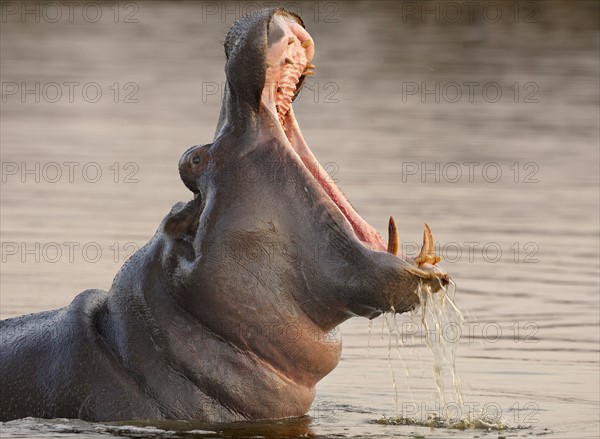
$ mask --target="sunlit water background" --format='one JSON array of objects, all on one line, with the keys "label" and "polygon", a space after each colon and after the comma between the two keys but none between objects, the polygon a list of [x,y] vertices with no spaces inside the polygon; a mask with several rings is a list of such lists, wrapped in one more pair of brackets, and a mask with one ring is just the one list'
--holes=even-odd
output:
[{"label": "sunlit water background", "polygon": [[[365,219],[384,233],[389,215],[396,216],[405,253],[416,252],[425,220],[431,225],[445,266],[458,284],[456,302],[466,314],[456,358],[465,402],[473,409],[499,410],[507,425],[529,427],[502,433],[373,424],[384,416],[409,415],[424,420],[440,401],[433,377],[433,360],[421,332],[415,335],[410,316],[396,316],[398,331],[390,335],[393,321],[353,319],[340,326],[345,348],[339,366],[319,384],[316,401],[307,418],[228,430],[222,435],[294,435],[308,432],[325,437],[491,437],[504,436],[599,437],[599,208],[598,5],[593,1],[517,2],[496,2],[503,15],[498,21],[491,9],[454,22],[450,9],[420,17],[422,2],[360,2],[289,3],[301,12],[316,43],[317,74],[294,107],[307,141]],[[1,25],[1,72],[3,84],[61,84],[63,96],[55,104],[51,88],[36,104],[34,96],[3,94],[1,129],[3,173],[1,204],[2,271],[0,304],[2,318],[66,306],[78,292],[91,287],[108,289],[115,273],[134,247],[146,243],[175,202],[191,198],[177,174],[177,161],[187,146],[212,140],[224,81],[222,39],[231,22],[246,9],[245,3],[148,2],[118,5],[119,17],[109,3],[100,5],[104,16],[95,23],[78,8],[70,24],[66,6],[58,23],[6,14]],[[82,422],[25,420],[2,424],[2,437],[142,436],[213,435],[214,429],[181,424],[159,426],[162,430],[107,427]],[[92,88],[84,100],[82,87],[96,82],[104,94],[95,104]],[[21,174],[24,162],[31,170],[39,162],[39,184],[33,174]],[[71,103],[65,81],[78,83]],[[470,102],[467,82],[479,83]],[[76,162],[72,183],[65,162]],[[51,163],[59,162],[63,175],[57,179]],[[98,166],[103,174],[97,183],[91,181]],[[405,343],[399,359],[395,346],[398,340]],[[463,95],[458,100],[453,82],[460,85]],[[439,98],[424,91],[440,87]],[[68,242],[77,243],[70,261]],[[448,396],[453,387],[445,376]],[[97,245],[103,252],[95,263]],[[498,87],[503,96],[495,103]]]}]

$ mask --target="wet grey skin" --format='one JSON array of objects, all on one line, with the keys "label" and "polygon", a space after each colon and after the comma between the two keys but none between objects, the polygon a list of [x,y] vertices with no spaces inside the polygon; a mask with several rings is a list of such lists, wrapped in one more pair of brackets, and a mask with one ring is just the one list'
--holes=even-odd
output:
[{"label": "wet grey skin", "polygon": [[383,251],[374,250],[360,240],[344,215],[273,126],[273,118],[260,102],[265,83],[266,51],[284,35],[275,21],[276,15],[302,24],[300,18],[281,10],[269,10],[242,18],[230,30],[225,40],[227,88],[214,140],[211,144],[194,147],[185,152],[179,163],[182,180],[194,193],[192,201],[177,203],[163,221],[154,237],[127,261],[116,276],[109,291],[84,290],[65,308],[3,320],[0,324],[0,420],[5,421],[22,417],[77,418],[93,421],[180,419],[213,422],[280,418],[305,415],[314,399],[316,383],[335,368],[340,358],[341,342],[334,328],[352,316],[373,318],[387,311],[404,312],[418,305],[417,286],[424,283],[436,291],[449,281],[446,274]]}]

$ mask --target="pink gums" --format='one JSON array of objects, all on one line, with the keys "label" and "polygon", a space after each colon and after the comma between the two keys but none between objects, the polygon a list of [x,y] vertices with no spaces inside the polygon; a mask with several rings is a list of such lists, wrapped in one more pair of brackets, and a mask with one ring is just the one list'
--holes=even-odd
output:
[{"label": "pink gums", "polygon": [[284,37],[270,47],[267,54],[267,62],[268,66],[263,94],[263,102],[267,107],[277,118],[291,146],[303,163],[351,225],[358,239],[373,250],[386,251],[387,246],[381,235],[360,216],[351,205],[344,194],[332,180],[313,154],[304,139],[294,115],[291,104],[299,81],[314,55],[314,45],[310,36],[304,28],[290,18],[276,15],[273,22],[284,30]]}]

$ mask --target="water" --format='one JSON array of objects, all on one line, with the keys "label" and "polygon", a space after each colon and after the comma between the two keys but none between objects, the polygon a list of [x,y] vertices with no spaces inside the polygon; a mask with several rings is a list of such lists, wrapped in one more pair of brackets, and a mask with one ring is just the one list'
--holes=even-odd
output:
[{"label": "water", "polygon": [[[500,414],[508,425],[530,427],[506,432],[378,424],[383,417],[426,423],[430,416],[451,408],[453,385],[444,369],[446,404],[442,406],[433,371],[434,361],[417,314],[396,316],[398,331],[390,320],[391,339],[383,321],[353,319],[340,326],[345,346],[339,367],[319,384],[316,401],[305,419],[214,428],[183,423],[155,425],[161,432],[62,420],[48,421],[25,420],[2,424],[2,437],[147,436],[296,436],[307,433],[322,437],[511,437],[594,438],[599,436],[599,335],[598,26],[598,2],[519,2],[520,20],[514,24],[512,2],[496,2],[504,13],[498,24],[480,16],[472,23],[452,23],[446,18],[417,20],[395,2],[326,4],[302,3],[305,21],[316,42],[317,76],[294,108],[308,142],[365,219],[384,233],[389,215],[396,217],[404,253],[416,254],[424,222],[430,224],[446,269],[457,283],[456,304],[465,313],[455,360],[465,406],[493,418]],[[29,176],[6,176],[1,193],[1,235],[3,243],[40,247],[38,257],[3,254],[0,305],[2,318],[64,306],[80,291],[92,287],[108,289],[114,275],[133,248],[146,242],[174,203],[191,197],[176,175],[179,156],[189,145],[211,141],[220,103],[218,91],[224,79],[221,41],[234,16],[202,15],[203,3],[138,2],[137,23],[116,22],[105,4],[103,18],[94,24],[81,18],[23,23],[11,16],[0,26],[2,82],[100,84],[103,98],[92,104],[81,98],[22,103],[10,95],[2,105],[0,137],[2,162],[79,163],[71,183],[66,166],[56,184],[51,173],[37,183]],[[479,93],[452,103],[451,83],[497,83],[504,94],[497,103]],[[438,103],[409,88],[423,85],[447,90]],[[97,184],[86,181],[79,171],[93,162],[104,172]],[[538,5],[537,22],[522,22],[528,4]],[[66,241],[79,243],[70,259]],[[122,101],[131,93],[138,103]],[[493,184],[498,168],[503,176]]]},{"label": "water", "polygon": [[440,403],[446,405],[446,388],[443,375],[445,371],[450,372],[454,400],[456,404],[462,406],[464,401],[460,379],[456,370],[456,354],[459,340],[461,336],[461,329],[464,325],[464,318],[461,312],[456,306],[452,298],[448,297],[446,290],[434,294],[430,287],[421,286],[419,292],[421,307],[421,323],[425,336],[425,341],[433,356],[433,370]]}]

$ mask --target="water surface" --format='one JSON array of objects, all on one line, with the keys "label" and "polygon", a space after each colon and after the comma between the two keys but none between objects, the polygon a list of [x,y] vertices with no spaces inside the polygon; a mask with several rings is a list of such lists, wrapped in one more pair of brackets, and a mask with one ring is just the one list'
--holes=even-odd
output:
[{"label": "water surface", "polygon": [[[404,251],[415,253],[426,220],[432,228],[446,267],[457,283],[456,302],[465,313],[457,360],[465,401],[474,409],[498,409],[508,425],[529,427],[504,433],[374,424],[384,416],[410,415],[423,419],[440,407],[432,369],[432,356],[409,316],[397,316],[402,359],[383,319],[353,319],[340,326],[345,348],[339,366],[319,384],[316,400],[308,417],[290,421],[214,428],[187,424],[155,425],[155,430],[104,426],[76,421],[16,421],[2,425],[2,437],[208,436],[294,436],[308,432],[323,437],[538,437],[599,437],[599,208],[598,7],[594,1],[546,1],[519,3],[524,13],[535,11],[534,20],[514,19],[510,2],[496,2],[505,14],[496,24],[486,17],[452,23],[447,16],[419,18],[394,2],[297,3],[316,42],[317,74],[294,108],[314,155],[330,170],[359,212],[382,233],[386,230],[388,215],[396,216]],[[0,312],[2,318],[65,306],[81,291],[90,287],[108,289],[117,270],[135,247],[146,243],[175,202],[191,198],[177,175],[177,160],[188,146],[211,141],[220,104],[219,91],[224,80],[222,39],[237,12],[221,15],[223,8],[240,12],[242,3],[216,4],[218,13],[199,2],[137,2],[136,24],[113,19],[103,3],[104,18],[94,24],[77,14],[73,23],[7,19],[1,26],[1,73],[3,83],[80,83],[71,103],[66,96],[52,104],[52,95],[22,99],[19,95],[3,96],[1,127],[2,162],[19,166],[17,175],[3,174],[1,201],[2,266]],[[104,92],[98,102],[90,103],[77,90],[92,82]],[[476,93],[456,99],[456,85],[468,94],[467,83],[479,83]],[[58,180],[48,163],[58,162],[64,174]],[[494,103],[493,87],[500,88],[503,96]],[[65,162],[76,163],[72,180]],[[439,87],[438,97],[421,93]],[[35,173],[21,175],[24,163]],[[98,168],[103,172],[97,182],[93,171]],[[66,243],[76,242],[72,256]],[[16,243],[16,255],[6,249]]]}]

